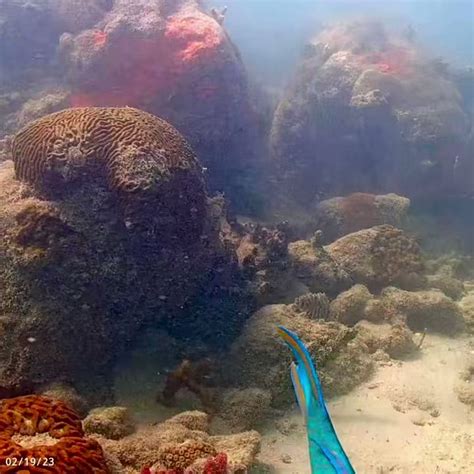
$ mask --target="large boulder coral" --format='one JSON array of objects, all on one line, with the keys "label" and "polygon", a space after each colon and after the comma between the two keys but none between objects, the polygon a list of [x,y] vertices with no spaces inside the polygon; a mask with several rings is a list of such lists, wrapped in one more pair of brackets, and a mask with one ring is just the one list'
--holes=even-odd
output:
[{"label": "large boulder coral", "polygon": [[389,225],[382,225],[349,234],[339,239],[325,248],[328,254],[348,273],[355,283],[361,283],[376,291],[390,285],[398,286],[408,289],[412,289],[426,285],[423,273],[424,267],[420,248],[416,241],[401,230]]},{"label": "large boulder coral", "polygon": [[455,83],[437,62],[429,59],[421,49],[408,39],[389,31],[380,22],[357,20],[334,25],[324,30],[307,46],[299,68],[275,112],[271,135],[271,147],[281,184],[289,195],[305,206],[319,196],[345,195],[352,192],[396,192],[409,197],[455,195],[472,190],[472,179],[469,184],[463,175],[471,170],[473,157],[466,147],[469,131],[469,120],[463,109],[462,100]]},{"label": "large boulder coral", "polygon": [[326,243],[330,243],[339,238],[347,234],[378,225],[387,224],[399,227],[407,213],[410,203],[409,199],[395,194],[377,195],[366,193],[355,193],[344,197],[336,197],[321,201],[316,207],[314,220],[316,228],[321,230]]},{"label": "large boulder coral", "polygon": [[230,255],[221,242],[214,220],[210,215],[201,169],[190,147],[176,130],[163,121],[137,109],[74,109],[41,119],[19,133],[13,143],[13,163],[5,162],[0,171],[0,328],[2,342],[0,349],[0,387],[16,392],[59,379],[79,383],[88,384],[97,375],[104,375],[115,358],[133,339],[144,321],[159,320],[163,314],[179,319],[188,300],[218,286],[221,293],[230,284],[235,291],[236,282],[224,282],[233,263]]},{"label": "large boulder coral", "polygon": [[178,128],[190,142],[204,165],[208,168],[211,187],[230,191],[244,181],[243,177],[253,164],[257,149],[257,122],[253,107],[245,70],[238,51],[221,24],[203,10],[201,2],[193,0],[118,0],[99,22],[75,34],[65,33],[60,39],[60,53],[72,93],[70,98],[72,106],[135,106],[163,117]]},{"label": "large boulder coral", "polygon": [[369,377],[373,367],[365,346],[360,344],[355,340],[356,332],[336,322],[326,322],[311,320],[304,314],[298,312],[290,305],[268,305],[256,312],[248,321],[241,335],[235,342],[231,349],[230,357],[225,369],[231,384],[252,387],[257,387],[271,392],[273,404],[277,406],[288,403],[294,397],[289,373],[290,353],[278,338],[276,327],[282,325],[295,332],[303,339],[316,362],[325,392],[330,395],[345,393]]}]

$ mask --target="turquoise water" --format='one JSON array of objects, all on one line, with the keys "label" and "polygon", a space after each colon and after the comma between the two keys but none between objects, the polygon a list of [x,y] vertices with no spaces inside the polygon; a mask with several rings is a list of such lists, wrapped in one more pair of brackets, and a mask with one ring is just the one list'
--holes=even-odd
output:
[{"label": "turquoise water", "polygon": [[328,0],[324,1],[298,0],[217,0],[210,2],[218,7],[229,6],[225,23],[233,39],[238,45],[249,67],[263,79],[279,85],[290,74],[306,41],[317,33],[326,23],[366,15],[383,19],[394,25],[395,28],[402,28],[409,24],[414,28],[421,43],[427,45],[433,54],[441,56],[448,56],[450,61],[460,64],[471,64],[474,60],[474,40],[472,26],[474,19],[474,2],[464,0],[415,0],[383,1],[379,0],[351,1]]}]

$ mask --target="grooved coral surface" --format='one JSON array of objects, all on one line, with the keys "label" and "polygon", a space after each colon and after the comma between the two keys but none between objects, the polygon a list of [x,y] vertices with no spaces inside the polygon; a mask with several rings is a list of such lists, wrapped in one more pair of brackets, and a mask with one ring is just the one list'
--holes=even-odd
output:
[{"label": "grooved coral surface", "polygon": [[0,401],[0,437],[11,436],[16,433],[30,435],[47,432],[52,436],[58,438],[64,436],[83,436],[83,432],[80,417],[64,403],[44,397],[35,395],[29,395]]},{"label": "grooved coral surface", "polygon": [[[62,402],[37,395],[30,395],[0,401],[0,474],[38,474],[46,472],[60,474],[71,472],[77,472],[95,474],[108,474],[102,449],[96,441],[84,437],[79,416]],[[33,460],[26,464],[25,459]]]},{"label": "grooved coral surface", "polygon": [[198,168],[197,161],[190,147],[176,130],[166,122],[152,115],[134,108],[109,108],[92,107],[69,109],[43,117],[29,124],[15,136],[12,147],[12,151],[16,174],[19,179],[40,185],[52,175],[58,175],[67,181],[74,172],[74,168],[84,169],[96,161],[104,164],[112,187],[129,192],[145,187],[153,187],[159,179],[167,176],[170,169],[189,169],[197,174]]},{"label": "grooved coral surface", "polygon": [[12,152],[17,178],[32,184],[36,190],[48,197],[56,198],[94,182],[113,191],[121,205],[126,226],[146,228],[151,232],[176,239],[176,233],[180,234],[179,240],[191,241],[197,239],[201,232],[205,214],[206,198],[201,168],[191,148],[177,130],[161,119],[138,109],[130,108],[92,108],[69,109],[45,116],[33,122],[18,132],[13,141]]}]

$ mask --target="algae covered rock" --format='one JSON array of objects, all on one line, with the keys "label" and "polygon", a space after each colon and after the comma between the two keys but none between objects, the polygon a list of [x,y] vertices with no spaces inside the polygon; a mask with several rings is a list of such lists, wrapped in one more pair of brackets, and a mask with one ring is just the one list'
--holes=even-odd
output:
[{"label": "algae covered rock", "polygon": [[229,360],[226,366],[227,376],[232,383],[249,387],[258,387],[271,392],[274,405],[286,404],[294,398],[288,367],[291,357],[283,343],[279,340],[276,330],[277,326],[282,325],[297,333],[307,345],[310,352],[316,362],[326,395],[345,393],[368,377],[372,370],[372,363],[367,353],[367,348],[353,341],[356,332],[336,322],[315,321],[294,311],[291,306],[281,305],[269,305],[256,312],[247,322],[241,335],[232,346]]},{"label": "algae covered rock", "polygon": [[331,295],[335,295],[351,286],[352,281],[348,273],[338,261],[317,242],[305,240],[298,240],[300,241],[291,242],[288,246],[289,257],[292,264],[294,276],[305,285],[306,285],[311,292],[316,293],[322,292]]},{"label": "algae covered rock", "polygon": [[394,359],[403,359],[415,352],[417,349],[413,339],[413,334],[405,324],[399,323],[394,325],[385,323],[381,324],[376,324],[365,321],[360,321],[356,326],[358,333],[358,338],[366,344],[372,354],[381,350]]},{"label": "algae covered rock", "polygon": [[352,326],[361,320],[366,318],[365,310],[369,302],[375,298],[364,285],[359,284],[339,294],[330,304],[330,318],[343,324],[350,326]]},{"label": "algae covered rock", "polygon": [[348,273],[355,283],[365,284],[370,289],[379,290],[389,285],[393,285],[408,289],[414,289],[425,284],[423,273],[424,267],[420,249],[416,241],[401,230],[389,225],[382,225],[349,234],[339,239],[325,248],[330,257],[343,269]]},{"label": "algae covered rock", "polygon": [[220,404],[219,415],[226,423],[230,427],[233,432],[243,431],[255,428],[258,424],[266,416],[271,404],[271,396],[270,392],[257,388],[248,388],[244,389],[230,389],[224,393]]},{"label": "algae covered rock", "polygon": [[127,408],[118,406],[114,406],[112,407],[102,407],[93,409],[83,421],[83,425],[84,429],[87,434],[97,434],[109,439],[120,439],[134,432],[135,428],[129,412]]},{"label": "algae covered rock", "polygon": [[416,291],[412,292],[392,287],[383,290],[380,299],[380,310],[389,314],[397,314],[401,315],[405,318],[408,325],[413,331],[424,331],[425,329],[450,335],[453,335],[462,331],[465,327],[465,322],[459,307],[454,301],[439,291],[435,290]]},{"label": "algae covered rock", "polygon": [[427,283],[429,287],[440,290],[447,296],[455,300],[457,300],[461,298],[464,292],[464,285],[462,281],[447,274],[443,273],[439,273],[427,276]]}]

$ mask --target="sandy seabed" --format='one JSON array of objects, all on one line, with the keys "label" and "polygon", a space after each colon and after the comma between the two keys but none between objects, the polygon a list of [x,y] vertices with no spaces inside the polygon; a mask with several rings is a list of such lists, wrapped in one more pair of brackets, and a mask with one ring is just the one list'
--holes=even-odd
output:
[{"label": "sandy seabed", "polygon": [[[416,359],[402,362],[391,362],[379,368],[372,379],[349,394],[329,402],[329,409],[340,438],[358,474],[430,474],[434,473],[453,474],[474,472],[474,410],[458,400],[455,389],[469,354],[474,354],[474,337],[456,339],[427,335],[421,353]],[[310,474],[305,430],[299,413],[295,409],[288,413],[284,419],[269,423],[261,431],[264,437],[260,459],[264,463],[273,467],[272,472],[280,474]]]}]

